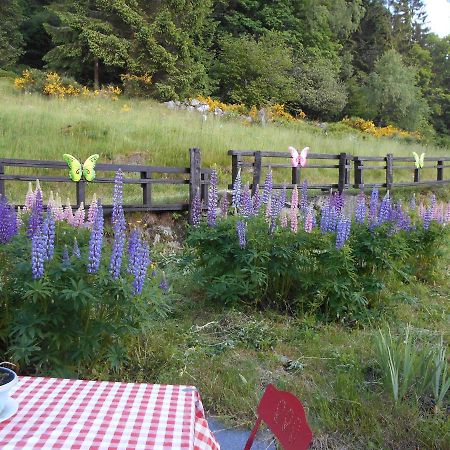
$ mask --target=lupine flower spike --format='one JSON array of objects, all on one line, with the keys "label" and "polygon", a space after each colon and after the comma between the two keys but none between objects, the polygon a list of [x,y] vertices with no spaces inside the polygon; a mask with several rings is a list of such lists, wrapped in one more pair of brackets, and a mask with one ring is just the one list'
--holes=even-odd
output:
[{"label": "lupine flower spike", "polygon": [[226,192],[222,197],[220,204],[220,208],[221,214],[222,217],[226,218],[228,213],[229,203],[228,196]]},{"label": "lupine flower spike", "polygon": [[269,168],[269,169],[265,179],[263,187],[262,204],[266,205],[268,204],[272,194],[273,183],[272,180],[272,171],[270,167]]},{"label": "lupine flower spike", "polygon": [[261,205],[261,200],[259,190],[259,185],[256,185],[252,199],[252,205],[254,214],[258,215]]},{"label": "lupine flower spike", "polygon": [[100,202],[98,202],[98,207],[96,212],[96,216],[92,227],[89,245],[88,268],[88,273],[95,273],[98,271],[100,264],[102,251],[103,239],[103,227],[104,223],[102,206]]},{"label": "lupine flower spike", "polygon": [[198,227],[200,225],[201,217],[202,206],[200,196],[200,192],[197,192],[194,198],[192,206],[192,223],[194,227]]},{"label": "lupine flower spike", "polygon": [[232,197],[232,205],[234,208],[238,208],[240,204],[241,200],[242,181],[241,176],[241,169],[239,168],[238,172],[233,184]]},{"label": "lupine flower spike", "polygon": [[125,245],[125,237],[126,223],[123,208],[123,172],[119,169],[116,174],[115,179],[113,198],[112,224],[114,232],[114,238],[110,262],[109,271],[113,279],[117,279],[120,275],[122,263],[123,253]]},{"label": "lupine flower spike", "polygon": [[55,222],[53,213],[51,207],[49,207],[43,224],[43,234],[44,256],[44,260],[51,260],[54,254],[55,240],[55,227],[56,229]]},{"label": "lupine flower spike", "polygon": [[32,275],[33,279],[41,279],[44,275],[44,255],[45,251],[42,232],[39,228],[32,236],[32,252],[31,257]]},{"label": "lupine flower spike", "polygon": [[207,220],[208,226],[213,227],[216,225],[217,216],[218,198],[218,178],[217,173],[214,169],[211,174],[210,181],[208,200],[208,205]]},{"label": "lupine flower spike", "polygon": [[133,281],[133,294],[137,295],[141,294],[144,284],[149,264],[150,264],[149,247],[148,243],[141,240],[139,246],[137,250],[136,264],[135,277]]},{"label": "lupine flower spike", "polygon": [[297,233],[298,229],[298,190],[297,185],[295,185],[292,192],[290,214],[291,230],[295,233]]},{"label": "lupine flower spike", "polygon": [[31,211],[32,208],[34,204],[35,199],[35,195],[33,189],[32,184],[33,183],[29,182],[28,190],[26,195],[24,205],[25,209]]},{"label": "lupine flower spike", "polygon": [[238,236],[239,242],[239,244],[241,248],[242,249],[246,247],[246,234],[247,226],[246,222],[239,220],[236,223],[236,228]]},{"label": "lupine flower spike", "polygon": [[15,211],[13,206],[9,204],[5,196],[0,196],[0,244],[4,244],[8,242],[17,234],[18,226],[18,217]]},{"label": "lupine flower spike", "polygon": [[81,252],[76,238],[74,238],[73,249],[73,256],[78,259],[82,258],[81,257]]},{"label": "lupine flower spike", "polygon": [[42,190],[36,190],[35,200],[32,209],[29,219],[29,221],[27,233],[28,237],[32,238],[35,233],[42,230],[43,218],[43,211]]}]

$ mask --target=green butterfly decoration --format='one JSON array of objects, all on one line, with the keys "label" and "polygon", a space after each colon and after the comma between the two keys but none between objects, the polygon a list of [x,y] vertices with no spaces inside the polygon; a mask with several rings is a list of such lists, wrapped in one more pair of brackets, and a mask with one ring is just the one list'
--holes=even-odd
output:
[{"label": "green butterfly decoration", "polygon": [[69,169],[69,176],[72,181],[77,182],[81,180],[82,176],[89,182],[95,180],[95,165],[100,155],[96,154],[89,156],[83,164],[70,154],[63,154],[63,158],[68,165]]},{"label": "green butterfly decoration", "polygon": [[424,161],[425,153],[422,153],[419,158],[419,156],[416,152],[412,152],[415,160],[415,165],[417,169],[419,169],[423,168],[424,164]]}]

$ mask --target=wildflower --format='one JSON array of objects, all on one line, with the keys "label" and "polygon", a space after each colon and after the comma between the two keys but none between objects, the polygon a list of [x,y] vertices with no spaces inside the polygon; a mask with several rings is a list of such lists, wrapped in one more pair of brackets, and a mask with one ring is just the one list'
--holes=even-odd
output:
[{"label": "wildflower", "polygon": [[64,245],[62,256],[62,264],[66,266],[70,265],[70,259],[67,245]]},{"label": "wildflower", "polygon": [[252,205],[253,213],[257,215],[261,206],[261,200],[259,192],[259,186],[257,183],[252,199]]},{"label": "wildflower", "polygon": [[63,221],[65,217],[64,215],[64,211],[60,195],[57,193],[56,195],[54,208],[53,206],[52,210],[53,214],[56,221]]},{"label": "wildflower", "polygon": [[305,214],[308,206],[308,183],[306,178],[302,184],[301,191],[300,205],[300,209],[302,212],[302,214]]},{"label": "wildflower", "polygon": [[72,207],[70,203],[70,199],[68,197],[66,201],[66,206],[64,209],[64,220],[65,220],[71,225],[73,225],[74,219]]},{"label": "wildflower", "polygon": [[92,227],[89,245],[88,266],[88,273],[94,273],[98,271],[100,265],[102,249],[103,239],[103,227],[104,223],[102,206],[100,202],[98,202],[98,206],[94,223]]},{"label": "wildflower", "polygon": [[44,275],[44,254],[45,252],[42,233],[40,229],[37,229],[31,238],[32,242],[32,252],[31,257],[32,275],[33,279],[41,279]]},{"label": "wildflower", "polygon": [[0,244],[4,244],[8,242],[17,234],[18,226],[18,217],[15,211],[13,206],[9,204],[5,196],[0,196]]},{"label": "wildflower", "polygon": [[165,293],[163,294],[167,294],[169,290],[169,285],[166,278],[164,271],[162,277],[160,284],[159,283],[159,288]]},{"label": "wildflower", "polygon": [[304,228],[306,232],[311,233],[314,226],[314,211],[312,203],[308,208],[305,220]]},{"label": "wildflower", "polygon": [[266,176],[263,187],[262,204],[263,204],[267,205],[272,194],[273,183],[272,176],[272,171],[270,167],[269,170]]},{"label": "wildflower", "polygon": [[47,204],[47,208],[49,208],[54,209],[56,205],[55,206],[55,201],[53,191],[50,191],[49,199]]},{"label": "wildflower", "polygon": [[17,207],[16,218],[16,224],[17,230],[19,230],[23,224],[23,219],[22,217],[24,210],[20,208],[20,206]]},{"label": "wildflower", "polygon": [[42,192],[40,189],[36,191],[35,200],[30,214],[28,228],[27,233],[28,237],[32,238],[32,237],[36,232],[41,230],[43,222],[43,216],[42,218],[43,212]]},{"label": "wildflower", "polygon": [[372,223],[376,222],[378,213],[379,192],[378,188],[374,187],[372,190],[370,202],[369,207],[369,222]]},{"label": "wildflower", "polygon": [[35,201],[35,194],[33,191],[32,184],[33,183],[29,182],[28,190],[25,199],[24,206],[26,210],[31,210]]},{"label": "wildflower", "polygon": [[229,205],[228,195],[225,193],[222,197],[220,205],[221,216],[223,217],[227,217],[227,216]]},{"label": "wildflower", "polygon": [[295,185],[292,192],[291,201],[290,214],[291,230],[295,233],[297,233],[298,229],[298,190],[297,185]]},{"label": "wildflower", "polygon": [[208,200],[208,205],[207,220],[208,226],[213,227],[216,225],[217,216],[218,196],[218,178],[217,173],[214,169],[211,174],[210,181]]},{"label": "wildflower", "polygon": [[88,210],[88,216],[87,220],[91,227],[94,222],[97,209],[97,198],[95,193],[94,192],[93,197],[91,203]]},{"label": "wildflower", "polygon": [[355,210],[355,222],[358,223],[363,224],[365,221],[367,207],[366,206],[366,198],[364,193],[362,191],[362,193],[358,195],[357,202]]},{"label": "wildflower", "polygon": [[343,216],[342,215],[339,219],[337,226],[336,243],[336,247],[337,249],[341,249],[344,245],[350,235],[351,221]]},{"label": "wildflower", "polygon": [[426,230],[428,230],[430,226],[432,218],[433,207],[431,204],[425,211],[423,217],[423,228]]},{"label": "wildflower", "polygon": [[284,228],[287,228],[288,226],[288,217],[286,211],[282,211],[280,219],[281,226]]},{"label": "wildflower", "polygon": [[416,208],[416,199],[415,194],[414,192],[410,200],[409,207],[411,210],[415,210]]},{"label": "wildflower", "polygon": [[238,208],[240,204],[241,200],[242,179],[241,178],[241,169],[239,169],[236,177],[233,184],[232,197],[232,205],[233,207]]},{"label": "wildflower", "polygon": [[444,222],[447,223],[449,223],[450,221],[450,202],[448,202],[447,205],[445,212],[444,218]]},{"label": "wildflower", "polygon": [[113,196],[113,206],[111,220],[113,226],[119,222],[125,222],[123,208],[123,173],[120,168],[115,174]]},{"label": "wildflower", "polygon": [[85,219],[85,211],[84,204],[85,203],[81,202],[79,207],[73,217],[72,224],[75,227],[79,227],[79,228],[83,227]]},{"label": "wildflower", "polygon": [[194,227],[198,227],[200,225],[201,215],[202,206],[199,192],[197,192],[194,198],[192,206],[193,211],[192,212],[192,219],[193,225]]},{"label": "wildflower", "polygon": [[391,200],[388,192],[383,198],[383,199],[380,206],[378,220],[377,224],[381,224],[386,221],[390,220],[392,207],[391,202]]},{"label": "wildflower", "polygon": [[127,273],[134,273],[136,266],[137,254],[141,239],[139,230],[133,229],[130,234],[128,244],[128,264]]},{"label": "wildflower", "polygon": [[74,239],[73,248],[72,252],[74,257],[76,257],[78,259],[82,258],[81,257],[81,253],[76,237]]},{"label": "wildflower", "polygon": [[55,238],[55,222],[52,211],[52,207],[49,207],[43,224],[43,234],[44,256],[44,260],[51,260],[54,254]]},{"label": "wildflower", "polygon": [[251,198],[251,193],[248,184],[247,184],[241,196],[240,213],[245,217],[251,217],[253,214],[253,206]]},{"label": "wildflower", "polygon": [[244,249],[246,246],[246,237],[247,223],[243,221],[239,220],[236,223],[236,228],[241,249]]},{"label": "wildflower", "polygon": [[137,250],[136,259],[136,269],[134,273],[135,276],[133,282],[133,291],[134,295],[139,295],[142,291],[149,264],[150,264],[149,247],[148,243],[142,240]]},{"label": "wildflower", "polygon": [[284,207],[286,203],[287,193],[286,185],[283,185],[283,187],[280,198],[279,209],[280,207],[280,212]]}]

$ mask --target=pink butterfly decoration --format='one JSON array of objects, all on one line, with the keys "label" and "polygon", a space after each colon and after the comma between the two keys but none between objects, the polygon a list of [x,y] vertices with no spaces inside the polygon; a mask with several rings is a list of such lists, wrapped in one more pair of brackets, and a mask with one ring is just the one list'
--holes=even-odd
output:
[{"label": "pink butterfly decoration", "polygon": [[300,153],[293,147],[288,147],[288,148],[291,154],[291,158],[292,166],[294,167],[298,167],[299,163],[302,168],[306,165],[306,160],[309,149],[309,147],[306,147],[302,149]]}]

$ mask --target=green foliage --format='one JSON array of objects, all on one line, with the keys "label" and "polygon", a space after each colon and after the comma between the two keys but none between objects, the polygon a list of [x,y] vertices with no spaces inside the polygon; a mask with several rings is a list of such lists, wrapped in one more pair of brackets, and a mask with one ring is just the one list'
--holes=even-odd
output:
[{"label": "green foliage", "polygon": [[374,112],[379,121],[393,124],[408,130],[417,130],[426,118],[428,113],[428,109],[425,101],[422,97],[421,91],[416,84],[416,73],[413,68],[405,66],[399,53],[394,50],[389,50],[376,62],[374,70],[370,75],[367,88],[368,105],[373,105]]},{"label": "green foliage", "polygon": [[22,20],[22,12],[19,0],[3,0],[0,3],[0,16],[1,20],[0,35],[0,68],[4,68],[7,69],[13,67],[16,62],[23,52],[22,47],[23,41],[23,37],[19,30],[19,27]]},{"label": "green foliage", "polygon": [[279,228],[270,236],[265,218],[257,217],[248,222],[247,245],[241,250],[236,234],[235,216],[218,222],[216,227],[211,228],[204,225],[190,230],[187,243],[195,252],[195,265],[199,270],[197,280],[212,300],[232,304],[242,302],[263,308],[273,308],[299,313],[315,313],[326,319],[352,321],[364,318],[372,308],[377,307],[383,298],[383,292],[394,280],[399,283],[407,281],[423,273],[425,264],[431,266],[438,249],[445,244],[445,229],[433,223],[427,234],[420,229],[408,233],[402,232],[392,234],[387,226],[381,226],[372,231],[364,226],[354,225],[349,242],[340,250],[335,249],[335,234],[322,234],[317,229],[310,233],[301,230],[294,234],[289,229]]},{"label": "green foliage", "polygon": [[296,62],[294,72],[296,95],[293,103],[298,105],[309,116],[327,118],[336,117],[341,113],[347,102],[347,94],[345,86],[339,79],[339,70],[333,62],[322,57],[307,57]]},{"label": "green foliage", "polygon": [[247,105],[263,106],[272,103],[282,103],[292,98],[294,93],[293,86],[293,79],[291,75],[293,66],[292,57],[292,50],[286,45],[285,40],[281,33],[267,32],[258,40],[245,36],[237,38],[228,35],[222,38],[220,42],[221,49],[216,70],[220,91],[225,93],[226,100],[232,103],[243,103]]},{"label": "green foliage", "polygon": [[[84,367],[106,362],[112,370],[116,370],[127,360],[127,343],[130,337],[144,330],[151,319],[165,314],[167,306],[155,281],[147,280],[142,296],[133,297],[131,281],[126,275],[114,280],[109,273],[107,264],[102,264],[98,273],[90,274],[86,271],[89,232],[59,224],[57,235],[58,244],[55,257],[46,263],[46,275],[40,280],[31,280],[30,241],[25,235],[19,235],[9,244],[0,248],[0,257],[4,262],[0,269],[0,302],[3,313],[0,322],[0,346],[10,359],[20,364],[24,368],[37,368],[43,371],[68,371],[73,373]],[[71,256],[69,264],[61,262],[62,250],[66,244],[71,249],[75,235],[80,245],[82,259]],[[10,272],[9,267],[16,267]]]}]

